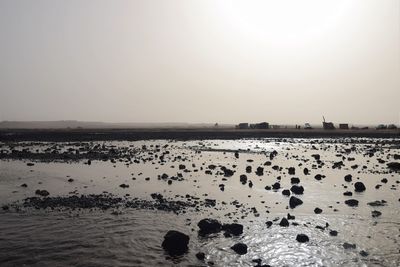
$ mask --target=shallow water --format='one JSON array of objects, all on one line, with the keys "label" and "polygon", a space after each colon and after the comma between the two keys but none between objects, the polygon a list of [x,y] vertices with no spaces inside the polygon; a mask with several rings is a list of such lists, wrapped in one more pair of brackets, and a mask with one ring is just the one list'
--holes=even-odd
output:
[{"label": "shallow water", "polygon": [[[90,166],[86,160],[73,161],[23,160],[7,159],[0,161],[0,204],[5,205],[34,196],[36,188],[48,190],[51,196],[64,196],[72,194],[99,194],[106,192],[119,196],[129,195],[145,199],[151,199],[150,194],[156,192],[175,199],[180,199],[187,194],[198,197],[214,199],[218,202],[215,208],[205,208],[200,212],[188,211],[179,215],[164,211],[125,209],[101,211],[37,210],[26,208],[0,212],[0,261],[2,266],[156,266],[160,265],[204,266],[211,261],[217,266],[254,266],[252,259],[263,259],[262,263],[274,266],[400,266],[400,206],[398,189],[400,173],[389,172],[385,163],[395,161],[392,156],[400,153],[399,140],[365,139],[316,139],[312,140],[294,139],[259,139],[255,140],[171,141],[164,140],[132,142],[98,142],[85,144],[82,153],[96,145],[104,145],[104,154],[111,150],[130,150],[131,160],[116,157],[114,161],[93,160]],[[226,238],[221,234],[205,238],[198,236],[197,222],[207,216],[228,223],[236,221],[244,225],[244,233],[240,237]],[[160,246],[166,231],[174,229],[190,235],[189,253],[177,258],[170,258]],[[78,147],[77,143],[2,143],[0,149],[8,153],[13,149],[27,149],[35,153],[57,149],[61,153]],[[282,195],[282,189],[290,189],[290,177],[299,177],[305,193],[297,196],[305,203],[293,209],[288,208],[288,197]],[[237,242],[247,243],[249,249],[247,255],[239,256],[229,248]],[[289,213],[294,215],[297,226],[279,227],[279,220]],[[184,181],[174,181],[170,184],[158,177],[165,173],[171,177],[181,173]],[[309,235],[310,242],[302,244],[294,240],[299,232]],[[355,181],[362,181],[368,190],[361,193],[354,192],[354,185]],[[221,174],[220,165],[236,171],[232,177],[225,177]],[[348,198],[358,199],[360,206],[352,208],[343,203]],[[274,184],[280,176],[281,190],[265,190],[265,186]],[[240,174],[246,174],[254,187],[241,184],[239,178]],[[387,205],[380,207],[372,207],[366,203],[384,199]],[[205,263],[196,259],[195,254],[200,251],[206,254]],[[343,249],[344,241],[356,245],[356,249]],[[353,183],[344,182],[343,176],[352,173]],[[344,167],[332,169],[333,162],[343,161]],[[255,171],[260,165],[265,169],[262,176],[255,175]],[[209,174],[204,173],[210,164],[218,166]],[[375,219],[370,215],[374,209],[383,213]],[[322,164],[318,164],[311,154],[320,154]],[[296,175],[288,175],[288,167],[296,167]],[[264,222],[279,218],[269,229]],[[314,179],[315,174],[326,175],[320,182]],[[329,230],[338,230],[338,236],[329,236]],[[344,191],[353,191],[352,197],[343,196]],[[322,214],[313,214],[316,207],[323,209]],[[302,172],[306,166],[311,171],[308,176]],[[271,160],[269,156],[273,150],[278,154]],[[186,165],[186,171],[178,169],[179,164]],[[252,166],[252,173],[246,173],[246,166]],[[315,228],[326,224],[330,226],[323,230]],[[128,184],[129,188],[118,187],[121,183]],[[27,166],[26,162],[35,162],[34,166]],[[368,256],[359,255],[361,251],[366,251]],[[224,184],[224,191],[220,190],[219,184]],[[239,159],[233,154],[239,150]],[[27,184],[27,188],[19,187],[23,183]],[[263,164],[270,160],[270,167]],[[380,182],[387,177],[388,183]],[[282,169],[273,169],[274,164]],[[357,163],[357,169],[350,168]],[[378,189],[374,188],[378,184],[382,186]],[[161,154],[165,160],[160,161]],[[381,164],[378,159],[386,161]]]}]

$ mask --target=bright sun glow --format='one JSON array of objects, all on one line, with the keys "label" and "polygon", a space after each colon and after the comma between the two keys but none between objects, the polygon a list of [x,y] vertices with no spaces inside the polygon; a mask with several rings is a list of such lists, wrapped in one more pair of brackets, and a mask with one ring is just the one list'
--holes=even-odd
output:
[{"label": "bright sun glow", "polygon": [[261,38],[276,45],[290,46],[294,44],[298,44],[312,41],[319,38],[323,38],[324,33],[333,29],[340,23],[344,23],[340,18],[353,7],[353,1],[349,0],[323,1],[319,0],[305,1],[288,0],[272,1],[252,0],[250,1],[228,1],[221,3],[220,9],[224,18],[229,20],[229,22],[235,30],[248,35],[252,38]]}]

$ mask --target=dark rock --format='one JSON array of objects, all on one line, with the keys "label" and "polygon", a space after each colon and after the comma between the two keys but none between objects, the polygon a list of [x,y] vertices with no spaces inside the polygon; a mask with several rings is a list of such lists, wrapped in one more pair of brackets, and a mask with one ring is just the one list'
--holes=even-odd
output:
[{"label": "dark rock", "polygon": [[36,164],[32,163],[28,163],[25,165],[30,166],[34,166]]},{"label": "dark rock", "polygon": [[69,182],[73,182],[75,180],[73,178],[69,178],[68,181]]},{"label": "dark rock", "polygon": [[391,163],[387,163],[387,167],[392,170],[396,171],[400,171],[400,162],[389,162]]},{"label": "dark rock", "polygon": [[338,234],[339,233],[335,230],[332,230],[328,233],[332,236],[337,236]]},{"label": "dark rock", "polygon": [[264,168],[260,167],[258,167],[256,171],[256,175],[261,176],[264,174]]},{"label": "dark rock", "polygon": [[268,228],[272,226],[273,222],[271,221],[267,221],[266,224]]},{"label": "dark rock", "polygon": [[20,186],[26,188],[27,186],[27,184],[25,183]]},{"label": "dark rock", "polygon": [[359,202],[357,200],[353,199],[348,199],[350,200],[346,200],[345,203],[346,204],[351,207],[359,206],[358,205]]},{"label": "dark rock", "polygon": [[293,167],[289,167],[288,169],[288,173],[291,175],[295,175],[295,168]]},{"label": "dark rock", "polygon": [[346,182],[351,182],[352,180],[352,176],[353,175],[349,174],[345,176],[344,179]]},{"label": "dark rock", "polygon": [[292,196],[291,195],[289,202],[290,209],[291,207],[292,209],[304,203],[303,202],[303,201],[296,197]]},{"label": "dark rock", "polygon": [[162,242],[162,246],[169,254],[174,256],[177,255],[181,255],[187,252],[188,250],[189,236],[185,234],[178,231],[177,231],[172,230],[167,232],[167,233],[164,237],[164,241]]},{"label": "dark rock", "polygon": [[121,184],[120,187],[123,188],[129,188],[129,185],[127,184]]},{"label": "dark rock", "polygon": [[375,201],[367,203],[368,205],[376,207],[377,206],[386,206],[386,201],[384,200],[380,201],[379,200]]},{"label": "dark rock", "polygon": [[273,184],[272,187],[275,191],[276,190],[280,189],[280,183],[277,182]]},{"label": "dark rock", "polygon": [[318,174],[314,176],[315,179],[319,181],[322,180],[323,176],[320,174]]},{"label": "dark rock", "polygon": [[292,177],[291,180],[291,184],[296,184],[300,183],[300,179],[297,177]]},{"label": "dark rock", "polygon": [[383,214],[379,211],[377,211],[375,210],[371,212],[373,218],[374,216],[374,218],[377,217],[378,217],[382,215]]},{"label": "dark rock", "polygon": [[282,191],[282,194],[286,196],[290,196],[291,192],[290,194],[290,190],[286,189]]},{"label": "dark rock", "polygon": [[251,166],[247,166],[246,169],[246,173],[251,173],[252,171],[252,167]]},{"label": "dark rock", "polygon": [[348,191],[347,191],[343,193],[343,195],[347,196],[351,196],[354,194],[352,192]]},{"label": "dark rock", "polygon": [[343,244],[343,248],[346,249],[356,249],[356,244],[351,244],[346,242],[344,243]]},{"label": "dark rock", "polygon": [[295,218],[296,217],[288,213],[287,215],[287,219],[290,220],[294,220]]},{"label": "dark rock", "polygon": [[39,189],[35,191],[35,194],[46,197],[47,195],[48,197],[49,193],[47,190],[39,190]]},{"label": "dark rock", "polygon": [[359,253],[361,256],[366,257],[370,254],[366,252],[367,251],[361,250]]},{"label": "dark rock", "polygon": [[290,190],[295,194],[303,194],[304,190],[303,186],[293,185]]},{"label": "dark rock", "polygon": [[288,221],[285,217],[283,217],[280,222],[279,225],[282,227],[288,227],[289,226],[289,222]]},{"label": "dark rock", "polygon": [[240,175],[240,181],[242,184],[246,184],[247,180],[247,176],[243,174],[244,175]]},{"label": "dark rock", "polygon": [[233,224],[225,224],[222,226],[222,230],[226,231],[226,232],[235,236],[241,235],[243,232],[243,225],[235,223],[231,223]]},{"label": "dark rock", "polygon": [[388,181],[388,179],[386,178],[384,178],[380,181],[383,183],[387,183]]},{"label": "dark rock", "polygon": [[306,175],[309,175],[309,169],[308,168],[304,168],[303,172],[305,176]]},{"label": "dark rock", "polygon": [[317,214],[321,214],[322,213],[322,209],[321,209],[317,207],[317,208],[314,209],[314,213]]},{"label": "dark rock", "polygon": [[362,192],[366,190],[366,189],[365,185],[361,182],[356,182],[354,185],[356,193],[357,192]]},{"label": "dark rock", "polygon": [[230,248],[233,250],[238,254],[241,255],[243,255],[247,253],[247,245],[246,245],[242,243],[238,243],[234,245]]},{"label": "dark rock", "polygon": [[220,222],[219,221],[214,219],[206,218],[207,219],[203,219],[198,223],[198,227],[201,229],[199,231],[200,235],[206,235],[219,232],[222,230],[222,226]]},{"label": "dark rock", "polygon": [[297,241],[301,243],[304,243],[309,241],[309,237],[307,235],[303,234],[298,234],[296,238]]},{"label": "dark rock", "polygon": [[205,257],[205,254],[203,252],[199,252],[196,254],[196,258],[202,261],[204,261]]}]

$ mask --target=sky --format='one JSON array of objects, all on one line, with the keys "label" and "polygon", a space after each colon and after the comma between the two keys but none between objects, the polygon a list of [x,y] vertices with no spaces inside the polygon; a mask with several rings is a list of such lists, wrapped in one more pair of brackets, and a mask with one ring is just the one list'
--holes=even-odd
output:
[{"label": "sky", "polygon": [[240,1],[190,0],[115,0],[111,1],[93,0],[0,0],[0,120],[38,121],[47,120],[69,120],[119,122],[160,122],[229,123],[266,121],[272,123],[320,123],[324,114],[328,121],[359,124],[400,123],[400,0],[281,0],[277,1],[247,0]]}]

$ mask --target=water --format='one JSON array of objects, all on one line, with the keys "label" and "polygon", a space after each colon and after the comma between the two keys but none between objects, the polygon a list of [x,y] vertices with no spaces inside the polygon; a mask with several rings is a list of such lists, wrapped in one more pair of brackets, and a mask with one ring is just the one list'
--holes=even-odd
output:
[{"label": "water", "polygon": [[[58,211],[24,208],[18,210],[0,211],[0,266],[206,266],[208,262],[213,262],[215,266],[255,266],[253,259],[262,259],[262,263],[274,266],[400,266],[400,230],[399,173],[389,172],[385,163],[394,161],[394,154],[400,154],[399,140],[365,139],[317,139],[313,140],[293,139],[259,139],[255,140],[172,141],[108,142],[85,143],[83,153],[100,144],[106,154],[110,149],[133,152],[131,160],[115,155],[115,162],[95,160],[88,166],[86,158],[78,161],[27,159],[3,159],[0,163],[0,205],[7,205],[34,196],[36,188],[48,190],[51,196],[65,196],[73,194],[98,194],[109,192],[117,196],[130,196],[150,200],[150,193],[160,193],[172,199],[180,199],[187,194],[203,199],[208,198],[217,200],[216,208],[205,208],[198,212],[190,209],[179,215],[166,211],[117,208],[104,211],[98,210],[64,210]],[[214,218],[226,223],[237,221],[244,225],[244,234],[238,237],[226,238],[221,233],[207,238],[198,236],[197,221],[207,217]],[[166,232],[173,229],[190,235],[189,252],[177,258],[170,258],[160,246]],[[48,152],[56,146],[61,153],[82,145],[74,143],[2,143],[0,149],[9,153],[13,149],[27,149],[35,153]],[[288,209],[288,197],[282,195],[282,189],[290,189],[290,177],[299,177],[305,190],[304,195],[296,196],[303,200],[304,204],[294,209]],[[240,257],[229,248],[238,241],[248,245],[248,253]],[[279,220],[288,214],[294,215],[297,226],[279,227]],[[172,177],[181,172],[184,181],[174,181],[169,185],[165,180],[156,178],[165,173]],[[353,184],[359,178],[366,185],[367,191],[360,193],[355,193]],[[237,172],[231,177],[223,177],[218,166],[224,166]],[[308,234],[310,242],[302,244],[294,240],[299,233]],[[280,175],[281,190],[267,191],[264,187],[277,182]],[[356,198],[360,205],[353,209],[344,204],[345,199]],[[252,188],[239,182],[240,174],[246,174],[253,184]],[[384,199],[387,205],[380,207],[372,207],[366,203]],[[195,254],[200,251],[206,254],[205,263],[196,259]],[[332,168],[333,162],[343,161],[345,165],[340,169]],[[356,249],[343,249],[344,242],[356,244]],[[211,163],[217,166],[209,175],[204,172]],[[348,184],[342,177],[351,173],[354,181]],[[264,174],[258,177],[254,172],[260,166],[264,167]],[[311,154],[319,154],[324,164],[318,164]],[[383,214],[376,218],[370,216],[373,210],[379,210]],[[296,175],[288,175],[288,167],[296,167]],[[319,181],[314,179],[315,174],[322,174],[327,177]],[[269,229],[264,222],[278,218]],[[343,196],[344,191],[353,191],[353,197]],[[330,236],[329,230],[338,230],[338,236]],[[270,160],[269,153],[277,150],[277,156]],[[313,214],[316,207],[323,209],[322,214]],[[252,166],[252,173],[245,173],[246,166]],[[179,170],[179,164],[185,164],[187,171]],[[310,171],[310,175],[304,175],[303,170],[306,166]],[[121,183],[128,184],[129,188],[120,188]],[[240,151],[238,160],[234,154],[236,150]],[[27,166],[26,162],[34,162],[35,166]],[[224,184],[224,192],[220,190],[219,184]],[[359,255],[361,251],[367,252],[368,256]],[[273,170],[274,164],[283,169]],[[240,207],[234,206],[233,201],[240,203]],[[325,227],[328,222],[328,227],[322,230],[315,226]],[[387,183],[380,182],[384,178],[388,179]],[[271,166],[263,165],[271,160]],[[26,188],[20,187],[23,183],[27,184]],[[159,161],[162,154],[165,161]],[[130,163],[135,159],[140,163]],[[374,188],[378,184],[382,186],[378,189]],[[359,168],[352,168],[356,163]]]}]

